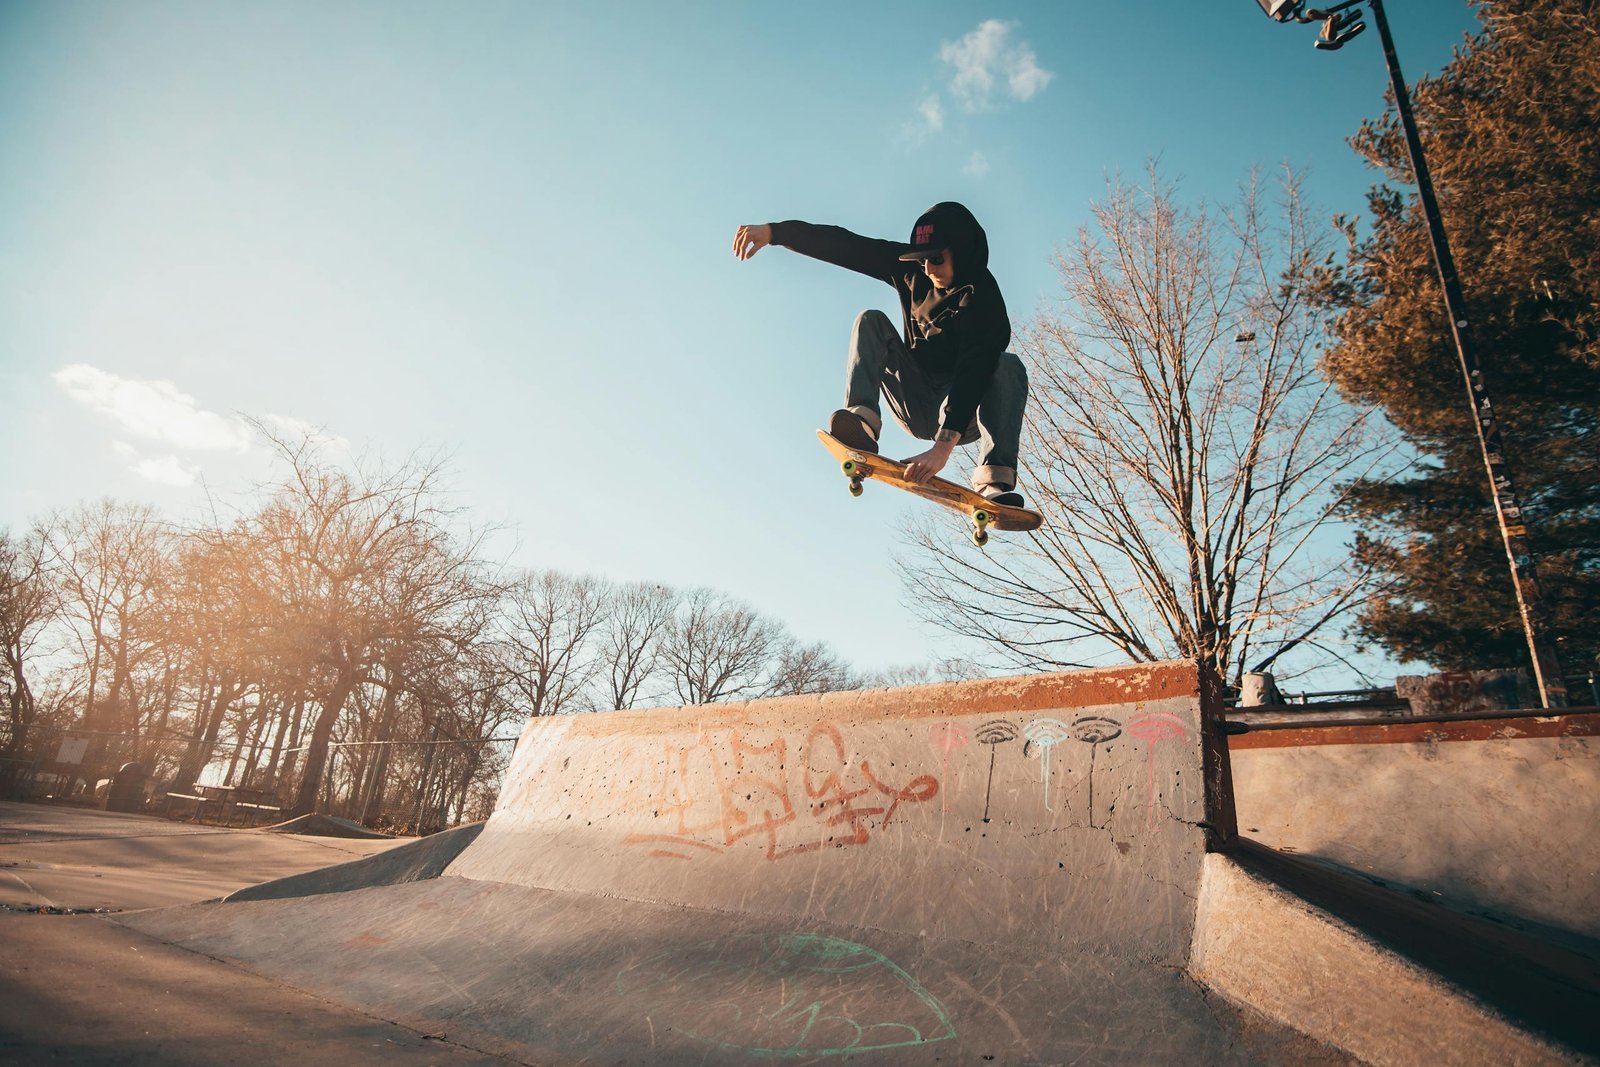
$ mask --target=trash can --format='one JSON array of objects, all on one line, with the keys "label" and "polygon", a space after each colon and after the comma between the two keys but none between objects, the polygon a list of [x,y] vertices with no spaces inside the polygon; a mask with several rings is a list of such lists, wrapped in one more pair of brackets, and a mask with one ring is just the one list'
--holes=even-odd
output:
[{"label": "trash can", "polygon": [[141,763],[131,762],[122,766],[113,776],[107,796],[106,810],[114,812],[135,813],[141,812],[144,806],[147,772]]}]

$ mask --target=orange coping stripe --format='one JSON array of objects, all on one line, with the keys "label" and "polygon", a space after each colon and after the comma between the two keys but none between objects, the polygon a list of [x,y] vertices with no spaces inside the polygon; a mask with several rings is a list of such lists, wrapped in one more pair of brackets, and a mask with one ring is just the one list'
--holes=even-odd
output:
[{"label": "orange coping stripe", "polygon": [[820,719],[859,721],[1015,713],[1056,708],[1082,708],[1178,698],[1199,699],[1199,670],[1192,661],[1169,661],[1106,669],[1031,675],[883,689],[846,691],[707,705],[593,713],[569,717],[569,736],[646,735],[700,727],[756,723],[773,726],[789,723],[814,723]]},{"label": "orange coping stripe", "polygon": [[1228,737],[1230,751],[1330,745],[1389,744],[1600,736],[1600,713],[1583,714],[1474,720],[1456,723],[1408,723],[1398,719],[1394,724],[1314,727],[1251,732]]}]

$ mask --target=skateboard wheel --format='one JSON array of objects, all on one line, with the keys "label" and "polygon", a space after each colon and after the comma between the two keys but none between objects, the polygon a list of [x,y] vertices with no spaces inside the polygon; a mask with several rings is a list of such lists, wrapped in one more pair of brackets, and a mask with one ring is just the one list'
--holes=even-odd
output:
[{"label": "skateboard wheel", "polygon": [[972,540],[975,545],[981,548],[985,546],[989,538],[986,530],[981,527],[975,529],[972,535]]},{"label": "skateboard wheel", "polygon": [[849,492],[854,497],[859,497],[863,491],[863,486],[860,478],[853,478],[849,484]]},{"label": "skateboard wheel", "polygon": [[982,510],[978,510],[973,513],[973,520],[977,527],[981,529],[992,521],[993,517],[989,512]]},{"label": "skateboard wheel", "polygon": [[841,466],[842,472],[848,477],[854,478],[857,477],[857,463],[853,460],[846,459]]}]

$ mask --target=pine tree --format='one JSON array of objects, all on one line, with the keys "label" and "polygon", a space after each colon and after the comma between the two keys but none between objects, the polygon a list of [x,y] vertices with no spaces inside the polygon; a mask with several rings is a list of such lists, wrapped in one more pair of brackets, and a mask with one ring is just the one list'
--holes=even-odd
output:
[{"label": "pine tree", "polygon": [[[1547,610],[1561,660],[1570,675],[1591,667],[1600,648],[1600,24],[1561,0],[1490,0],[1478,10],[1482,26],[1439,74],[1412,87],[1413,105],[1465,294],[1474,342],[1499,419],[1529,523]],[[1387,180],[1369,193],[1370,231],[1358,239],[1356,222],[1342,220],[1351,247],[1347,261],[1327,273],[1322,295],[1339,313],[1325,368],[1349,399],[1381,407],[1414,447],[1418,463],[1398,480],[1357,482],[1351,512],[1365,526],[1356,557],[1390,579],[1385,593],[1362,613],[1358,632],[1403,657],[1452,668],[1524,665],[1527,649],[1420,204],[1410,190],[1413,179],[1393,104],[1379,120],[1366,122],[1351,143]]]}]

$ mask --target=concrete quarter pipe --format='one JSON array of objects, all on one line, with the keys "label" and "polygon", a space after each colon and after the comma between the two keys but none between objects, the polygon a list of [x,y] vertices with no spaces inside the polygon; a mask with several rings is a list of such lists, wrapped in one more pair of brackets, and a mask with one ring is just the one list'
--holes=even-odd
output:
[{"label": "concrete quarter pipe", "polygon": [[1214,742],[1217,697],[1192,663],[1172,664],[531,721],[520,741],[494,817],[437,878],[318,895],[209,904],[126,916],[130,926],[467,1045],[532,1063],[698,1063],[807,1062],[847,1057],[870,1063],[1270,1063],[1284,1034],[1241,1029],[1239,1016],[1185,977],[1208,838],[1232,836],[1224,749]]}]

